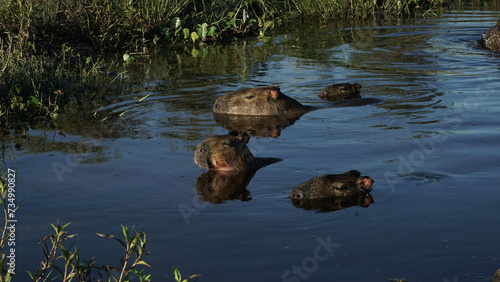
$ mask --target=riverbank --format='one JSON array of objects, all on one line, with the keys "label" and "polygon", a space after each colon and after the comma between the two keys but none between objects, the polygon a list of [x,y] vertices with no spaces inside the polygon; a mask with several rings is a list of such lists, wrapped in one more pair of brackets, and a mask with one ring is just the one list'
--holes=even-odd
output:
[{"label": "riverbank", "polygon": [[[223,44],[250,37],[268,42],[265,32],[278,24],[292,20],[310,20],[323,21],[337,18],[360,19],[374,17],[380,14],[397,17],[404,17],[420,14],[438,13],[448,2],[447,0],[406,0],[402,1],[386,0],[377,1],[319,0],[297,1],[292,0],[278,1],[218,1],[158,0],[119,1],[115,0],[45,1],[30,0],[26,1],[5,1],[0,4],[0,14],[2,21],[0,28],[0,124],[1,128],[13,128],[23,124],[56,119],[61,108],[76,99],[73,104],[96,103],[106,95],[110,95],[123,88],[116,84],[123,82],[117,78],[124,71],[124,65],[134,59],[131,53],[145,55],[150,53],[161,45],[189,45],[200,49],[208,45]],[[127,54],[124,59],[105,64],[101,56],[106,52]]]}]

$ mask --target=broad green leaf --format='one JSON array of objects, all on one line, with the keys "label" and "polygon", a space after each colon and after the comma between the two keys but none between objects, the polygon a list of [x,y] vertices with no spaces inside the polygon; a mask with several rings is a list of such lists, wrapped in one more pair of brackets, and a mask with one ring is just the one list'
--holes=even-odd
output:
[{"label": "broad green leaf", "polygon": [[200,38],[198,34],[196,32],[192,32],[190,36],[192,41],[193,41],[193,43]]},{"label": "broad green leaf", "polygon": [[36,97],[32,96],[30,96],[29,99],[28,104],[31,105],[39,105],[40,103]]},{"label": "broad green leaf", "polygon": [[216,26],[211,26],[208,30],[208,36],[215,37],[217,28]]},{"label": "broad green leaf", "polygon": [[185,28],[183,29],[184,39],[187,39],[189,36],[189,32],[191,31],[187,28]]},{"label": "broad green leaf", "polygon": [[199,38],[200,36],[202,40],[205,40],[207,35],[207,31],[208,25],[207,23],[204,23],[199,27],[198,32]]}]

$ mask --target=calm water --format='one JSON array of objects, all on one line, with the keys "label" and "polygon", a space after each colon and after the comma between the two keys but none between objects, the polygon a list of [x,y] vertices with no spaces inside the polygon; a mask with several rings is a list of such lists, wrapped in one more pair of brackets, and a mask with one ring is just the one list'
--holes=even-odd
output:
[{"label": "calm water", "polygon": [[[178,266],[182,274],[202,274],[200,281],[386,281],[403,277],[412,281],[488,281],[500,266],[499,186],[496,180],[500,171],[500,129],[498,113],[500,109],[500,56],[478,47],[477,40],[500,16],[498,12],[469,12],[448,12],[435,18],[388,22],[368,22],[356,27],[327,25],[302,26],[293,31],[275,31],[273,45],[247,44],[208,49],[195,58],[190,52],[166,50],[159,56],[140,60],[130,66],[129,79],[138,85],[122,96],[112,98],[93,118],[94,108],[85,113],[69,113],[59,122],[57,130],[30,130],[30,140],[3,140],[6,166],[17,170],[17,203],[25,202],[17,214],[16,240],[19,281],[27,278],[24,270],[34,271],[43,255],[38,239],[52,232],[48,222],[72,222],[68,231],[77,233],[82,259],[95,256],[99,264],[118,264],[120,248],[114,241],[97,237],[95,232],[121,235],[121,224],[146,230],[149,255],[144,259],[153,267],[147,270],[156,281],[173,281],[172,265]],[[193,162],[194,147],[212,135],[227,133],[227,129],[217,125],[211,112],[213,102],[220,95],[240,88],[279,84],[283,92],[306,104],[322,106],[316,95],[321,88],[339,82],[361,83],[363,96],[381,99],[383,103],[361,107],[322,109],[308,113],[273,138],[253,136],[248,145],[256,157],[276,157],[284,160],[257,171],[246,188],[249,193],[244,200],[227,200],[218,204],[202,201],[195,188],[198,178],[206,172]],[[286,196],[294,186],[316,175],[345,172],[354,168],[375,179],[372,204],[365,208],[357,206],[324,213],[294,207]],[[149,93],[148,99],[137,101]]]}]

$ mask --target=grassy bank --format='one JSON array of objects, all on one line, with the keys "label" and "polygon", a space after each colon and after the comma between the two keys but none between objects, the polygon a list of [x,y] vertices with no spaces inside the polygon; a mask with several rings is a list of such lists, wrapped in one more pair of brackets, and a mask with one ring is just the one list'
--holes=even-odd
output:
[{"label": "grassy bank", "polygon": [[[108,75],[100,57],[104,51],[132,51],[146,54],[161,44],[177,44],[206,45],[229,42],[250,36],[264,38],[266,30],[273,27],[279,19],[293,19],[297,18],[318,20],[336,18],[346,18],[355,19],[371,17],[380,13],[402,17],[414,13],[425,13],[444,4],[447,0],[379,0],[373,1],[327,0],[210,0],[203,1],[185,0],[135,0],[131,1],[113,0],[7,0],[0,2],[0,128],[11,128],[21,123],[54,119],[63,105],[73,99],[80,101],[109,95],[109,89],[118,89],[114,86],[118,81]],[[119,68],[123,61],[115,64]]]}]

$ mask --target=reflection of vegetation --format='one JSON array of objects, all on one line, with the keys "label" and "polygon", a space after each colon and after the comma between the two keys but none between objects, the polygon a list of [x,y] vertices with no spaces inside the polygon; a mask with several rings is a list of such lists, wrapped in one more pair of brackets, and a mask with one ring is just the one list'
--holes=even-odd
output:
[{"label": "reflection of vegetation", "polygon": [[112,155],[112,153],[107,151],[107,147],[101,145],[94,141],[84,142],[86,141],[71,141],[63,140],[66,138],[55,132],[42,136],[31,136],[27,139],[23,138],[12,138],[11,141],[16,144],[17,149],[21,148],[29,154],[34,154],[46,152],[62,152],[75,158],[80,163],[103,163],[108,161],[113,158],[119,158],[119,155]]}]

